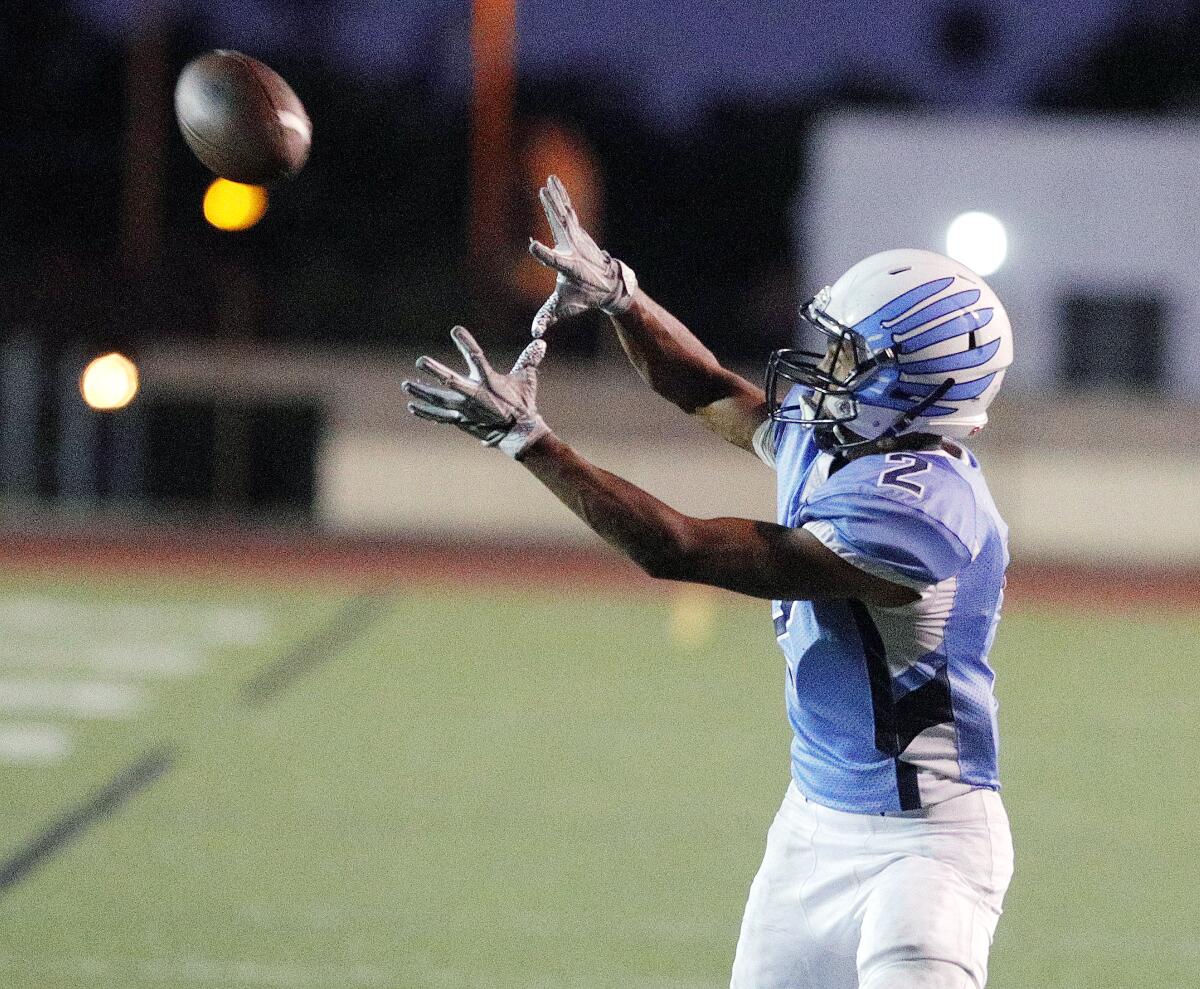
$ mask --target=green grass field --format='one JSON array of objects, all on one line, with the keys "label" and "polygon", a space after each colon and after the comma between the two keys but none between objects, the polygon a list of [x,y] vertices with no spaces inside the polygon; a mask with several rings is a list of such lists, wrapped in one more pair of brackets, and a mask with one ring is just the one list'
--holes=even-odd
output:
[{"label": "green grass field", "polygon": [[[286,688],[254,707],[242,699],[245,682],[327,626],[346,596],[313,588],[191,581],[10,578],[0,588],[0,816],[7,859],[141,755],[167,745],[175,760],[161,777],[107,812],[0,892],[0,985],[7,987],[411,987],[716,989],[725,985],[746,889],[788,776],[781,668],[765,606],[718,597],[711,638],[686,645],[672,630],[671,599],[564,595],[527,600],[468,591],[396,589],[378,620]],[[1003,766],[1019,861],[991,963],[993,989],[1200,986],[1195,851],[1197,693],[1194,676],[1200,620],[1191,616],[1147,618],[1025,609],[1007,615],[995,651],[1005,735]]]}]

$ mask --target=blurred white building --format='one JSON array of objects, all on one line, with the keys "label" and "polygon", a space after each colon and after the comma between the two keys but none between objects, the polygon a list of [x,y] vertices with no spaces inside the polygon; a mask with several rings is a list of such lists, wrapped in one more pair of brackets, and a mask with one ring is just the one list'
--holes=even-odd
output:
[{"label": "blurred white building", "polygon": [[810,185],[799,206],[800,255],[813,291],[862,257],[887,248],[909,246],[946,252],[946,230],[957,215],[979,209],[1000,219],[1008,233],[1007,261],[989,280],[1007,306],[1014,328],[1017,357],[1007,382],[1018,390],[1158,389],[1166,396],[1200,399],[1200,203],[1196,178],[1200,155],[1200,130],[1185,124],[1058,118],[993,119],[951,115],[853,115],[830,117],[818,127],[811,144]]}]

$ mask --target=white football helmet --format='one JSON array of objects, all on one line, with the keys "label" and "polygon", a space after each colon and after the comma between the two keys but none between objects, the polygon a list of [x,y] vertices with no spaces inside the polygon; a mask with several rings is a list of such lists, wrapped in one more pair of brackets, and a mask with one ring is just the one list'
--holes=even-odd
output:
[{"label": "white football helmet", "polygon": [[790,348],[774,352],[768,365],[767,388],[772,420],[814,426],[825,448],[843,451],[911,432],[959,438],[970,436],[987,424],[987,408],[1000,387],[1013,355],[1011,326],[1002,304],[982,278],[960,263],[929,250],[899,249],[878,253],[858,263],[802,307],[801,318],[830,342],[825,353]]}]

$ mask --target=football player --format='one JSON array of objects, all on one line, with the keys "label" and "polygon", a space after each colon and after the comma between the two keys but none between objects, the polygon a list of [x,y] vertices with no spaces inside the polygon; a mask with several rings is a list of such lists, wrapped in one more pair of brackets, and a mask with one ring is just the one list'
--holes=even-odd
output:
[{"label": "football player", "polygon": [[[456,426],[516,459],[594,530],[655,577],[713,585],[773,601],[774,630],[786,659],[786,709],[793,730],[790,785],[768,834],[764,859],[750,890],[732,969],[733,989],[958,989],[985,985],[988,952],[1012,869],[1012,846],[997,775],[997,727],[988,654],[998,622],[1007,557],[1006,532],[975,458],[959,441],[979,431],[1012,357],[1011,327],[1000,301],[978,275],[951,259],[922,250],[889,250],[861,261],[804,305],[799,315],[823,348],[777,350],[769,360],[765,390],[724,368],[689,330],[640,290],[632,269],[602,251],[580,225],[563,186],[552,176],[540,194],[556,244],[531,243],[533,256],[558,272],[556,289],[534,319],[534,338],[508,374],[493,369],[466,329],[451,331],[466,364],[465,375],[425,356],[416,365],[438,383],[405,382],[413,415]],[[537,368],[546,350],[542,335],[561,318],[591,309],[607,312],[628,355],[649,386],[728,440],[756,455],[778,474],[778,521],[690,518],[581,457],[549,429],[536,408]]]}]

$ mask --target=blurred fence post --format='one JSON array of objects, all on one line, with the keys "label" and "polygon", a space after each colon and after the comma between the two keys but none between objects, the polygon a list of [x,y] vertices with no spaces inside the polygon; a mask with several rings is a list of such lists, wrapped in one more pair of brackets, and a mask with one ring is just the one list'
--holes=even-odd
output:
[{"label": "blurred fence post", "polygon": [[135,275],[144,275],[158,259],[162,224],[164,170],[169,127],[170,86],[167,49],[159,0],[141,0],[139,5],[140,21],[130,40],[126,76],[126,115],[125,152],[120,254],[127,271]]},{"label": "blurred fence post", "polygon": [[79,390],[79,378],[85,363],[81,347],[68,347],[60,356],[55,378],[54,390],[56,422],[56,440],[54,452],[55,475],[58,498],[78,502],[93,502],[97,495],[97,450],[99,434],[97,414],[85,404]]},{"label": "blurred fence post", "polygon": [[[222,270],[218,283],[220,298],[217,326],[223,362],[238,376],[246,373],[246,363],[253,360],[253,338],[263,325],[264,296],[261,282],[253,270],[230,265]],[[213,498],[216,505],[224,512],[236,511],[246,504],[249,487],[250,450],[248,414],[245,401],[219,400],[214,405],[214,446]]]},{"label": "blurred fence post", "polygon": [[106,494],[112,499],[126,503],[141,501],[145,492],[145,465],[147,442],[145,415],[141,404],[136,400],[130,406],[112,414],[110,421],[111,426],[108,448],[108,461],[105,465],[107,481]]},{"label": "blurred fence post", "polygon": [[37,443],[42,389],[42,368],[41,349],[35,335],[21,327],[7,340],[0,363],[0,489],[10,496],[31,497],[37,495],[38,481]]},{"label": "blurred fence post", "polygon": [[509,262],[512,251],[510,219],[513,160],[513,116],[516,31],[516,0],[473,0],[471,38],[473,81],[470,122],[471,160],[471,219],[470,242],[472,270],[475,277],[476,303],[480,308],[495,292],[497,279]]}]

